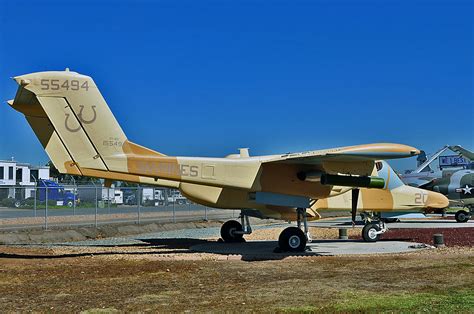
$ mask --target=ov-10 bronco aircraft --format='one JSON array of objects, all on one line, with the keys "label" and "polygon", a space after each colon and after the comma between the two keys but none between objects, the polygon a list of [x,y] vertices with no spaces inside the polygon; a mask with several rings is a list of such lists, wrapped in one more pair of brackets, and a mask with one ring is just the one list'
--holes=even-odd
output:
[{"label": "ov-10 bronco aircraft", "polygon": [[[303,251],[310,238],[306,221],[320,217],[312,207],[316,201],[351,191],[352,199],[357,200],[361,187],[376,191],[383,191],[390,188],[390,177],[377,176],[376,160],[410,157],[419,154],[419,150],[409,146],[389,143],[361,145],[280,155],[250,156],[247,149],[241,149],[239,154],[230,155],[224,158],[173,157],[136,144],[128,140],[98,89],[92,78],[67,70],[63,71],[40,72],[14,77],[19,86],[14,100],[7,102],[16,110],[23,113],[55,166],[61,173],[102,178],[109,184],[115,180],[162,186],[179,189],[184,196],[197,203],[212,207],[230,209],[241,209],[241,222],[233,220],[224,223],[221,229],[221,236],[225,242],[241,241],[244,235],[251,232],[248,217],[272,218],[298,222],[298,227],[288,227],[279,236],[280,249],[290,251]],[[399,191],[418,206],[428,208],[444,205],[444,196],[427,190],[420,199],[415,190]],[[354,218],[356,214],[358,201],[354,201],[351,210]],[[377,192],[369,197],[377,197]]]}]

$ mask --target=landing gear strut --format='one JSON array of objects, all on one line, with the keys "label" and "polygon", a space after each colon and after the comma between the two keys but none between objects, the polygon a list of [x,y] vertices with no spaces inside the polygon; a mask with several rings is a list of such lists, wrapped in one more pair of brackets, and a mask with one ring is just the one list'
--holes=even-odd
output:
[{"label": "landing gear strut", "polygon": [[252,231],[249,220],[248,215],[244,215],[241,211],[240,218],[241,222],[235,221],[237,220],[232,220],[225,222],[222,226],[220,231],[222,240],[227,243],[236,242],[245,242],[243,235],[252,233]]},{"label": "landing gear strut", "polygon": [[[289,227],[283,230],[280,235],[278,240],[279,244],[279,248],[281,251],[300,252],[306,251],[305,250],[307,242],[312,242],[310,235],[307,223],[306,210],[302,208],[297,208],[297,227]],[[301,228],[303,224],[303,231]]]}]

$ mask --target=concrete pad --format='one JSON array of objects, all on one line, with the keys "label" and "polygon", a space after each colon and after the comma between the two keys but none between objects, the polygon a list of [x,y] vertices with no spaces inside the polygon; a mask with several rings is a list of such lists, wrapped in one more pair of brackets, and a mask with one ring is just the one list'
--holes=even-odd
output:
[{"label": "concrete pad", "polygon": [[243,260],[268,259],[282,259],[289,256],[322,256],[372,254],[401,253],[415,251],[427,247],[422,244],[410,242],[394,241],[381,241],[374,243],[369,243],[357,240],[317,240],[308,244],[309,251],[298,253],[274,253],[274,249],[278,247],[278,242],[274,241],[251,241],[240,243],[228,243],[212,242],[191,246],[190,250],[196,252],[217,254],[230,255],[240,255]]}]

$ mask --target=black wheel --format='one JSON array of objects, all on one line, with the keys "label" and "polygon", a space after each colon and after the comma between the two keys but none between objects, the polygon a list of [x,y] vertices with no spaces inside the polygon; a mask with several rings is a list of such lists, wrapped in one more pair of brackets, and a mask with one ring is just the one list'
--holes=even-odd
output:
[{"label": "black wheel", "polygon": [[468,221],[470,218],[470,213],[464,210],[460,210],[456,212],[455,217],[456,221],[460,223],[464,223]]},{"label": "black wheel", "polygon": [[279,246],[282,251],[299,252],[303,252],[305,249],[307,240],[305,235],[302,230],[296,227],[288,227],[282,231],[279,237]]},{"label": "black wheel", "polygon": [[66,205],[68,206],[66,207],[72,208],[73,206],[73,201],[71,200],[69,200]]},{"label": "black wheel", "polygon": [[235,231],[243,231],[243,227],[242,226],[239,222],[234,220],[231,220],[224,223],[221,228],[221,237],[224,241],[228,243],[233,242],[242,242],[243,238],[243,234],[235,233]]},{"label": "black wheel", "polygon": [[381,228],[376,224],[366,224],[362,230],[362,237],[364,241],[369,242],[375,242],[379,240],[380,236],[377,232],[381,230]]},{"label": "black wheel", "polygon": [[14,207],[16,208],[20,208],[21,204],[22,203],[18,200],[17,199],[14,203]]}]

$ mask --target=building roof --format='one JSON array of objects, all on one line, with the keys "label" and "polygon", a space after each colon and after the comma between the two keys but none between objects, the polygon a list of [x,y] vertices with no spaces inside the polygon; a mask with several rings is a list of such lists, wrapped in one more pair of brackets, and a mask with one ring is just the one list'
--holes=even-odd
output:
[{"label": "building roof", "polygon": [[28,163],[24,163],[16,161],[8,160],[0,160],[0,163],[6,163],[15,164],[16,166],[20,166],[27,167],[31,169],[47,169],[51,168],[49,166],[33,165]]}]

